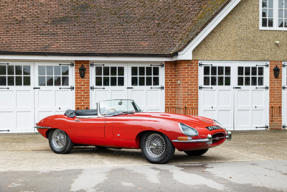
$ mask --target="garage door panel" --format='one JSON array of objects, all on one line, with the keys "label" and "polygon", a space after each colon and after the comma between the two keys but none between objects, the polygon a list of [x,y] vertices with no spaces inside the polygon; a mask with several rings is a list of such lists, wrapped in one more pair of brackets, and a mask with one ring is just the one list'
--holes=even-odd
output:
[{"label": "garage door panel", "polygon": [[265,122],[264,121],[265,117],[264,119],[264,110],[252,110],[252,125],[253,127],[257,126],[261,126],[264,125]]},{"label": "garage door panel", "polygon": [[237,126],[250,126],[251,124],[250,119],[250,115],[251,115],[249,110],[238,110],[236,114],[236,115],[235,119],[236,117]]},{"label": "garage door panel", "polygon": [[218,106],[224,107],[225,106],[232,106],[232,92],[229,90],[219,90],[218,93]]},{"label": "garage door panel", "polygon": [[39,105],[36,107],[54,107],[54,98],[53,91],[51,90],[39,90],[37,96],[38,94],[38,101],[37,105]]},{"label": "garage door panel", "polygon": [[124,90],[111,90],[111,99],[126,99],[126,91]]},{"label": "garage door panel", "polygon": [[147,97],[145,98],[147,98],[146,103],[147,101],[147,106],[155,106],[159,107],[160,105],[160,96],[161,98],[160,94],[161,92],[157,90],[147,90],[146,93]]},{"label": "garage door panel", "polygon": [[34,114],[32,111],[20,111],[16,112],[16,128],[19,132],[19,129],[31,129],[31,124],[33,124]]},{"label": "garage door panel", "polygon": [[56,114],[53,112],[55,111],[39,111],[38,113],[38,117],[37,122],[38,122],[44,118],[48,116]]},{"label": "garage door panel", "polygon": [[71,99],[70,94],[71,94],[70,92],[72,91],[68,90],[56,90],[55,92],[55,96],[56,100],[55,98],[56,107],[70,107],[72,102]]},{"label": "garage door panel", "polygon": [[214,106],[216,103],[216,92],[217,94],[216,90],[205,90],[201,91],[203,92],[203,106]]},{"label": "garage door panel", "polygon": [[264,95],[265,97],[264,91],[266,90],[253,90],[252,93],[252,104],[256,106],[264,106],[265,104],[265,100]]},{"label": "garage door panel", "polygon": [[0,112],[0,130],[6,130],[6,129],[10,130],[14,128],[15,126],[15,113],[13,112]]},{"label": "garage door panel", "polygon": [[15,104],[14,104],[15,102],[14,91],[10,90],[12,91],[6,91],[8,90],[2,91],[4,90],[0,91],[0,109],[3,108],[14,108]]},{"label": "garage door panel", "polygon": [[140,108],[141,107],[145,106],[146,102],[145,95],[145,91],[143,90],[131,90],[129,96],[130,94],[130,98],[134,100],[137,104],[137,106],[138,104]]},{"label": "garage door panel", "polygon": [[204,110],[203,112],[203,116],[209,118],[214,119],[218,118],[216,116],[216,111],[214,110]]},{"label": "garage door panel", "polygon": [[224,124],[224,127],[232,127],[232,112],[229,110],[220,110],[218,111],[218,115],[217,119],[219,123],[220,122],[223,126]]},{"label": "garage door panel", "polygon": [[249,97],[250,91],[248,90],[238,90],[240,91],[236,91],[236,103],[238,107],[245,106],[250,106],[250,95]]},{"label": "garage door panel", "polygon": [[17,91],[16,92],[16,107],[19,108],[30,108],[32,111],[31,107],[32,108],[31,106],[33,106],[32,102],[33,102],[31,98],[33,98],[33,92],[29,91],[31,90],[24,91],[26,90],[19,90]]}]

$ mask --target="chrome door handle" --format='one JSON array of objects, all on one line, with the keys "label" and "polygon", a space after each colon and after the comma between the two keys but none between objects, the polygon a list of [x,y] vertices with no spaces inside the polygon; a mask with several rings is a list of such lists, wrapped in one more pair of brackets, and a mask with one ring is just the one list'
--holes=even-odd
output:
[{"label": "chrome door handle", "polygon": [[241,87],[233,87],[233,89],[241,89]]},{"label": "chrome door handle", "polygon": [[5,87],[5,88],[0,87],[0,89],[9,89],[9,87]]}]

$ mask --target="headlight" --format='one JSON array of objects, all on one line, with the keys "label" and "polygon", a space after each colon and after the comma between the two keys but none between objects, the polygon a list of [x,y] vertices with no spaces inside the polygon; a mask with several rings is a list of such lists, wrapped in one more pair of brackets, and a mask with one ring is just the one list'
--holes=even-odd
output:
[{"label": "headlight", "polygon": [[179,123],[179,126],[183,134],[187,135],[188,136],[193,136],[191,137],[196,136],[198,135],[198,131],[195,129],[182,123]]}]

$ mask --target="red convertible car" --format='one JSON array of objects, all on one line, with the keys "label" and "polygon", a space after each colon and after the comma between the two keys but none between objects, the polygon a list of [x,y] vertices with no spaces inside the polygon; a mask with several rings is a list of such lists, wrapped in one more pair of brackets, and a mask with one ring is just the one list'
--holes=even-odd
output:
[{"label": "red convertible car", "polygon": [[67,110],[64,115],[55,115],[44,118],[35,126],[40,134],[49,139],[49,144],[52,150],[56,153],[64,154],[70,152],[74,145],[93,145],[99,148],[115,147],[118,148],[130,148],[141,149],[143,154],[147,160],[152,163],[166,163],[173,157],[175,149],[182,151],[191,156],[198,156],[206,153],[209,148],[217,146],[223,143],[226,139],[231,141],[231,132],[227,132],[217,121],[202,117],[156,112],[143,112],[133,100],[117,99],[119,100],[112,100],[102,101],[97,103],[97,109],[83,110]]}]

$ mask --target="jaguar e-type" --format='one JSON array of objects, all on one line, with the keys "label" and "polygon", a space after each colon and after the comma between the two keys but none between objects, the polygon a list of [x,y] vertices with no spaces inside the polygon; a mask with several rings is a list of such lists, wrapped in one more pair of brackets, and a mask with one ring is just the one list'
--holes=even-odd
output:
[{"label": "jaguar e-type", "polygon": [[231,140],[231,132],[227,132],[216,120],[198,116],[192,116],[159,112],[142,112],[138,105],[132,100],[126,99],[118,99],[102,101],[97,103],[97,109],[83,110],[67,110],[64,115],[55,115],[49,116],[41,120],[35,127],[41,135],[48,138],[50,147],[55,153],[63,154],[71,152],[74,145],[93,145],[100,149],[107,148],[127,148],[140,149],[148,162],[161,164],[166,163],[173,157],[175,149],[183,151],[190,156],[199,156],[207,152],[209,148],[217,146],[221,144],[226,140]]}]

